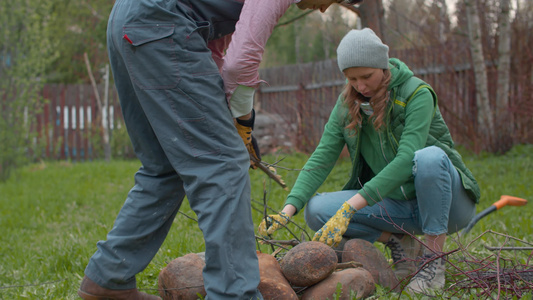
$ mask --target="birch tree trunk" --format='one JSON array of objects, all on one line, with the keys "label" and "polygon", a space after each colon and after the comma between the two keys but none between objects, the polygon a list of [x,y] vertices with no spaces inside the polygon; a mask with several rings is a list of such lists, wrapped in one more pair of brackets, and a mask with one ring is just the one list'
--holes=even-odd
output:
[{"label": "birch tree trunk", "polygon": [[510,69],[511,63],[511,59],[510,55],[511,49],[511,31],[509,11],[510,11],[510,0],[500,0],[500,5],[501,11],[499,15],[499,21],[498,68],[497,97],[496,100],[498,132],[497,133],[497,140],[495,145],[499,145],[497,151],[503,153],[507,152],[512,146],[512,128],[513,124],[512,115],[509,110]]},{"label": "birch tree trunk", "polygon": [[105,69],[105,73],[104,78],[105,82],[104,87],[104,106],[105,116],[102,121],[102,125],[105,131],[104,136],[104,149],[105,161],[110,161],[112,154],[110,140],[111,122],[109,100],[109,81],[110,79],[109,64],[106,64]]},{"label": "birch tree trunk", "polygon": [[447,25],[445,21],[447,20],[447,7],[446,0],[438,0],[435,2],[438,2],[440,7],[439,22],[438,27],[439,25],[438,39],[441,44],[445,43],[447,39]]},{"label": "birch tree trunk", "polygon": [[491,150],[494,140],[494,128],[492,111],[490,105],[488,91],[487,72],[484,57],[482,42],[482,38],[479,14],[477,4],[477,0],[465,0],[466,11],[467,13],[468,31],[470,44],[470,49],[474,71],[476,93],[477,115],[478,127],[477,132],[479,137],[483,139],[483,145],[489,145],[489,149],[483,149],[486,150]]}]

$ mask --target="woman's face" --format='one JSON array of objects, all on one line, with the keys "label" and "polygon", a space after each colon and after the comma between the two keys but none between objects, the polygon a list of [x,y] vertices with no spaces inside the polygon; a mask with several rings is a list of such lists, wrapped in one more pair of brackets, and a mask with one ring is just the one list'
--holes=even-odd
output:
[{"label": "woman's face", "polygon": [[379,69],[366,67],[352,67],[344,70],[343,72],[350,84],[353,88],[364,96],[368,98],[374,97],[378,91],[382,82],[384,75],[383,69]]},{"label": "woman's face", "polygon": [[324,13],[331,4],[338,3],[342,2],[342,0],[301,0],[300,2],[296,4],[298,8],[302,10],[309,9],[315,10],[317,9]]}]

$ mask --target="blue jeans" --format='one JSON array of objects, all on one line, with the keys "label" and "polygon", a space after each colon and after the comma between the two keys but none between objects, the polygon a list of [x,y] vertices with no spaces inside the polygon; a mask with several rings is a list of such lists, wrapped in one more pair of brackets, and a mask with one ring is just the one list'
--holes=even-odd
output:
[{"label": "blue jeans", "polygon": [[[416,199],[407,200],[397,200],[386,198],[372,206],[368,206],[356,212],[350,223],[344,236],[348,238],[357,238],[366,240],[373,243],[379,238],[382,232],[401,233],[405,231],[417,235],[423,234],[434,235],[456,232],[467,225],[475,214],[475,203],[467,194],[462,184],[460,176],[443,150],[433,145],[415,152],[413,163],[413,173],[416,192]],[[342,204],[356,194],[359,190],[346,190],[338,192],[320,193],[310,199],[305,209],[304,215],[307,223],[310,228],[317,231],[335,214]]]}]

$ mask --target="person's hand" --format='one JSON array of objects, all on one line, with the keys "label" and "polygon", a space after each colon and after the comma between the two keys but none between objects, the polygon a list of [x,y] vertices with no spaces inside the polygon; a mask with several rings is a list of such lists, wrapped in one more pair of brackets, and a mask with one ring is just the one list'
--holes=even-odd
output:
[{"label": "person's hand", "polygon": [[346,201],[332,218],[331,217],[325,225],[314,234],[313,241],[321,242],[333,247],[337,246],[340,242],[344,233],[346,232],[349,222],[357,210],[348,203]]},{"label": "person's hand", "polygon": [[256,169],[258,164],[261,160],[261,156],[257,141],[252,134],[255,118],[255,112],[252,108],[251,118],[247,120],[243,120],[238,118],[237,117],[235,125],[239,134],[241,137],[250,155],[250,168]]},{"label": "person's hand", "polygon": [[284,212],[280,212],[279,214],[275,215],[270,215],[264,219],[262,221],[259,226],[258,231],[260,235],[265,236],[271,235],[273,233],[277,230],[285,226],[288,222],[290,218],[290,216]]}]

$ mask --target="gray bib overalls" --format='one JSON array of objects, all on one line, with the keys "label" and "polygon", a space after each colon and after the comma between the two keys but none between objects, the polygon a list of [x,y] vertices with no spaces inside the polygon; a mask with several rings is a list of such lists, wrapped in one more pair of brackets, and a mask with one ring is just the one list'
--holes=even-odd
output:
[{"label": "gray bib overalls", "polygon": [[[207,46],[207,41],[233,32],[243,4],[234,0],[117,0],[110,16],[107,36],[109,56],[125,122],[136,154],[142,165],[135,175],[135,182],[105,241],[98,242],[96,251],[85,271],[86,275],[101,286],[114,289],[135,288],[135,275],[146,267],[159,250],[185,197],[197,215],[199,226],[204,236],[206,265],[204,272],[205,288],[210,299],[245,299],[262,298],[257,289],[259,274],[250,201],[249,155],[235,128],[227,103],[221,76]],[[174,253],[180,256],[187,253]]]}]

